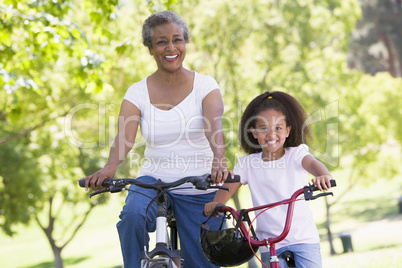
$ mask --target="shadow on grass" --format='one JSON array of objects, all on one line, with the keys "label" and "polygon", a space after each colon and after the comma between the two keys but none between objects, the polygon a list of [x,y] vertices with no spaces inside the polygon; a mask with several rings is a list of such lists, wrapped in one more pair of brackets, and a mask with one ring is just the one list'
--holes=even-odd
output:
[{"label": "shadow on grass", "polygon": [[[395,211],[395,209],[388,207],[381,207],[373,209],[368,208],[362,212],[352,212],[353,208],[351,208],[344,213],[346,214],[342,214],[338,212],[332,212],[331,215],[332,222],[331,226],[335,225],[351,218],[356,222],[364,223],[369,222],[377,221],[378,220],[387,219],[391,221],[399,221],[400,219],[399,213]],[[321,222],[316,224],[317,228],[320,230],[325,230],[325,236],[326,234],[326,221]]]},{"label": "shadow on grass", "polygon": [[[380,198],[370,199],[371,198],[350,201],[335,205],[331,212],[332,219],[332,223],[335,224],[342,222],[348,219],[352,219],[358,222],[368,222],[380,220],[386,218],[393,218],[399,214],[398,209],[393,199],[389,197]],[[321,223],[319,227],[325,227],[325,223]]]},{"label": "shadow on grass", "polygon": [[[357,223],[364,223],[387,219],[391,221],[396,220],[401,220],[401,215],[395,201],[392,197],[383,197],[379,198],[371,198],[356,200],[349,201],[341,203],[335,205],[331,211],[331,227],[332,227],[341,222],[351,220]],[[320,232],[320,237],[322,241],[328,241],[328,238],[326,228],[326,224],[325,219],[323,222],[317,223],[317,227]],[[337,233],[333,233],[333,238],[336,239],[339,237]],[[380,245],[378,248],[382,248]]]},{"label": "shadow on grass", "polygon": [[390,244],[388,245],[379,245],[375,247],[373,247],[366,251],[371,251],[384,249],[388,249],[397,248],[401,246],[397,244]]},{"label": "shadow on grass", "polygon": [[[63,265],[66,267],[72,265],[77,264],[84,261],[88,259],[90,257],[79,257],[75,258],[64,258],[63,261]],[[23,268],[53,268],[54,266],[54,262],[52,261],[48,261],[50,262],[44,262],[33,265],[27,266]],[[118,267],[117,265],[116,268]]]}]

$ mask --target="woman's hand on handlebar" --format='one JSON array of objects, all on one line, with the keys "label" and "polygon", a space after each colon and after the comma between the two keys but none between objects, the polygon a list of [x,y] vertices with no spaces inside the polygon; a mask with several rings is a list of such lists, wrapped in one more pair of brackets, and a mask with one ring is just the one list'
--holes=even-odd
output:
[{"label": "woman's hand on handlebar", "polygon": [[228,168],[224,168],[216,169],[212,168],[211,173],[211,177],[213,180],[215,184],[220,184],[225,182],[226,178],[228,178],[229,174],[232,179],[234,178],[234,172],[231,170],[226,169]]},{"label": "woman's hand on handlebar", "polygon": [[226,162],[226,158],[224,156],[222,159],[214,158],[214,159],[211,170],[211,177],[213,180],[215,184],[219,184],[224,183],[229,174],[231,175],[231,178],[234,178],[234,174],[233,171],[229,170],[228,169]]},{"label": "woman's hand on handlebar", "polygon": [[334,178],[330,175],[320,175],[322,176],[317,176],[317,177],[312,179],[312,181],[313,185],[317,187],[320,191],[327,190],[331,188],[331,185],[330,180],[331,180]]},{"label": "woman's hand on handlebar", "polygon": [[115,174],[116,170],[116,168],[115,168],[110,165],[106,164],[102,169],[98,171],[93,174],[83,178],[81,179],[85,179],[85,190],[87,191],[90,186],[94,191],[99,190],[103,190],[107,188],[101,186],[103,182],[106,178],[113,178]]}]

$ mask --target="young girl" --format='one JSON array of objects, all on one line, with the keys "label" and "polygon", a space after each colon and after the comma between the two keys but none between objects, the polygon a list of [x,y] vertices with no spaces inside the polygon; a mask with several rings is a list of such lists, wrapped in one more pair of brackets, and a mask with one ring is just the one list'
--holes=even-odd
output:
[{"label": "young girl", "polygon": [[[233,173],[241,175],[241,182],[224,184],[230,191],[219,190],[212,202],[205,205],[205,214],[210,215],[218,203],[226,203],[242,184],[248,184],[254,206],[259,206],[289,198],[297,190],[306,185],[309,173],[314,176],[312,183],[321,190],[326,190],[330,188],[330,181],[332,177],[326,167],[308,152],[308,146],[304,144],[306,139],[309,135],[309,130],[306,124],[307,115],[297,100],[285,92],[265,92],[253,100],[247,107],[242,117],[239,131],[241,148],[249,155],[239,158]],[[318,232],[313,220],[312,213],[307,202],[297,201],[295,207],[291,229],[287,237],[276,246],[278,256],[287,249],[294,253],[296,267],[322,267]],[[256,232],[258,238],[262,239],[278,236],[283,230],[288,206],[278,206],[260,215],[257,219]],[[260,248],[262,262],[268,267],[270,255],[268,246]],[[280,259],[280,267],[287,267],[284,260]]]}]

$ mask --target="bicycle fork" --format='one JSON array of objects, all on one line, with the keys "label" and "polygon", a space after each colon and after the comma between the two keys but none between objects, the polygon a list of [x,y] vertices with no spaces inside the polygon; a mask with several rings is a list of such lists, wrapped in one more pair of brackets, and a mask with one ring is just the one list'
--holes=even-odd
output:
[{"label": "bicycle fork", "polygon": [[177,250],[177,232],[175,223],[175,219],[170,219],[169,222],[171,241],[171,245],[168,245],[169,240],[168,237],[168,232],[167,228],[168,224],[168,216],[167,207],[166,196],[163,195],[158,197],[157,207],[156,224],[156,247],[150,252],[145,251],[141,253],[141,267],[148,268],[165,268],[177,268],[181,267],[181,254],[180,250]]}]

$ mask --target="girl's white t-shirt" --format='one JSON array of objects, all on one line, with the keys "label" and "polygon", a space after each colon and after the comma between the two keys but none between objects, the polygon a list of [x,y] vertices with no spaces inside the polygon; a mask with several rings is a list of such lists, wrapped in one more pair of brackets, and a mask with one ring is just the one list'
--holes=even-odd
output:
[{"label": "girl's white t-shirt", "polygon": [[[137,165],[141,166],[139,176],[147,175],[160,179],[165,182],[171,182],[187,176],[198,176],[211,172],[211,166],[213,154],[204,131],[204,121],[202,103],[205,97],[212,91],[216,89],[219,90],[219,86],[214,78],[194,72],[194,79],[193,88],[191,92],[181,103],[169,110],[162,110],[151,104],[149,96],[146,78],[134,84],[128,89],[124,98],[135,105],[141,111],[140,131],[141,129],[142,138],[136,141],[136,146],[146,145],[144,156],[130,155],[131,165]],[[172,192],[179,194],[204,194],[215,190],[202,191],[191,189],[179,189]],[[181,188],[186,187],[192,187],[192,183],[181,185]]]},{"label": "girl's white t-shirt", "polygon": [[[254,206],[259,206],[279,201],[290,198],[295,191],[307,185],[308,181],[308,173],[302,166],[302,159],[307,155],[311,155],[308,151],[308,146],[304,144],[296,147],[285,148],[285,153],[283,157],[278,160],[265,162],[262,159],[262,153],[251,154],[244,157],[240,157],[234,169],[234,173],[241,175],[241,184],[248,184]],[[302,200],[295,203],[293,218],[289,234],[284,240],[275,245],[278,248],[288,245],[302,243],[319,243],[319,235],[313,220],[313,216],[311,210],[307,201]],[[283,230],[287,213],[288,205],[283,205],[270,209],[257,217],[256,230],[257,238],[261,240],[280,235]],[[264,247],[260,247],[260,252],[268,252],[270,248]],[[261,211],[256,211],[256,215]]]}]

